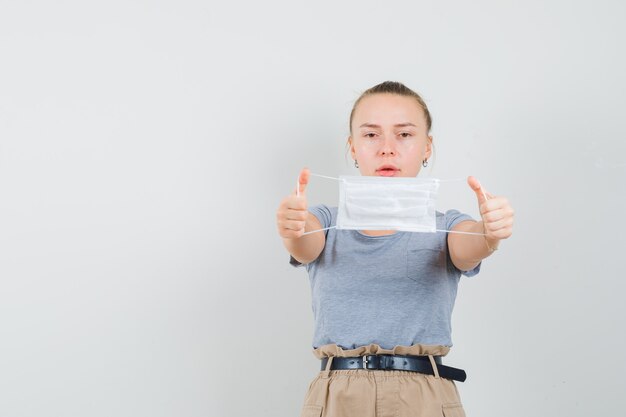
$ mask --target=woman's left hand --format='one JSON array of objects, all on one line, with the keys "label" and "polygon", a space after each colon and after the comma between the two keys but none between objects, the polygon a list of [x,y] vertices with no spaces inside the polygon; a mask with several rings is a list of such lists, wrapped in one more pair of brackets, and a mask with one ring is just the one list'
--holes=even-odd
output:
[{"label": "woman's left hand", "polygon": [[512,229],[514,221],[514,211],[507,198],[500,196],[493,196],[491,193],[484,191],[479,181],[475,177],[471,176],[467,178],[469,185],[475,193],[478,200],[479,208],[484,228],[485,237],[489,247],[495,247],[500,240],[509,238],[512,234]]}]

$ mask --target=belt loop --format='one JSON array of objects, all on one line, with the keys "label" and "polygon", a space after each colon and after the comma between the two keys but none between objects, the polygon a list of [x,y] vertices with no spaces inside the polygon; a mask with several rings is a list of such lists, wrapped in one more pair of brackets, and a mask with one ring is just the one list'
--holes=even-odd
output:
[{"label": "belt loop", "polygon": [[322,371],[322,375],[321,377],[325,379],[329,378],[330,370],[331,372],[331,367],[334,356],[329,356],[327,362],[326,367],[324,371]]},{"label": "belt loop", "polygon": [[429,354],[428,356],[432,367],[434,372],[435,378],[439,379],[440,378],[436,362],[435,361],[433,355]]}]

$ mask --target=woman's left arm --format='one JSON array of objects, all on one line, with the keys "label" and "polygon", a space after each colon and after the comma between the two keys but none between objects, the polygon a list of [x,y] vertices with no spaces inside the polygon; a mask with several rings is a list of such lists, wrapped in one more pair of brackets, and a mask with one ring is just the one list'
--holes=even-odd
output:
[{"label": "woman's left arm", "polygon": [[475,193],[477,197],[482,220],[478,222],[470,221],[463,221],[454,226],[451,230],[455,231],[485,234],[484,236],[453,233],[448,233],[448,248],[452,262],[457,268],[463,271],[471,270],[479,264],[481,260],[491,255],[498,247],[500,240],[511,237],[514,217],[514,211],[508,200],[501,196],[494,196],[484,191],[476,178],[469,176],[468,183]]}]

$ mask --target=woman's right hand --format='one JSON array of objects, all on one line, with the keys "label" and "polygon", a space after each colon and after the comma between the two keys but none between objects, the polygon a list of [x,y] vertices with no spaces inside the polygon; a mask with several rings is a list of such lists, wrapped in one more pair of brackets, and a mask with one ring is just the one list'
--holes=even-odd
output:
[{"label": "woman's right hand", "polygon": [[308,217],[308,208],[305,190],[309,180],[310,170],[304,167],[299,174],[297,187],[293,193],[283,199],[280,204],[277,211],[277,224],[279,235],[285,239],[297,239],[301,237],[305,230],[306,221]]}]

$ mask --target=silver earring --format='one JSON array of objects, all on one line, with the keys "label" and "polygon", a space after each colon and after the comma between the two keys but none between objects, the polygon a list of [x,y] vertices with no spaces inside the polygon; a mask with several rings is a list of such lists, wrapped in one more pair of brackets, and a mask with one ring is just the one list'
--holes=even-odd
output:
[{"label": "silver earring", "polygon": [[356,158],[354,162],[355,168],[359,168],[359,166],[357,161]]},{"label": "silver earring", "polygon": [[423,167],[427,167],[428,165],[428,160],[426,159],[424,159],[422,163]]}]

